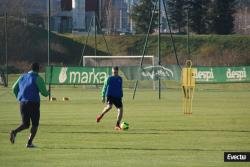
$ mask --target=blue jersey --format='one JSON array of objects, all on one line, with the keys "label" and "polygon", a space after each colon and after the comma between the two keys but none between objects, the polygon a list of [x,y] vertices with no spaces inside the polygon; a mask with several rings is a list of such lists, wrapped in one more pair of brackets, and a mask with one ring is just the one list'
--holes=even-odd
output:
[{"label": "blue jersey", "polygon": [[39,92],[38,88],[36,84],[36,80],[38,75],[35,73],[32,72],[30,73],[25,74],[20,78],[19,83],[19,90],[17,99],[22,102],[32,101],[33,102],[40,102],[40,99]]},{"label": "blue jersey", "polygon": [[121,98],[123,97],[122,82],[122,78],[119,76],[110,76],[105,80],[104,85],[102,91],[102,97],[108,97]]},{"label": "blue jersey", "polygon": [[26,74],[22,75],[14,84],[12,88],[15,95],[20,102],[40,102],[40,99],[39,92],[44,96],[48,96],[49,94],[50,93],[46,90],[46,86],[43,79],[38,75],[38,73],[31,71]]}]

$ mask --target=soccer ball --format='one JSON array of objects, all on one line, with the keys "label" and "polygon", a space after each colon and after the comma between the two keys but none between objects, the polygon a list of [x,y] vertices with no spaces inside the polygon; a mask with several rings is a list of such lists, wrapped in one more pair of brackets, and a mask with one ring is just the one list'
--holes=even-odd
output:
[{"label": "soccer ball", "polygon": [[126,130],[130,129],[129,128],[129,124],[126,122],[122,122],[120,125],[121,129]]}]

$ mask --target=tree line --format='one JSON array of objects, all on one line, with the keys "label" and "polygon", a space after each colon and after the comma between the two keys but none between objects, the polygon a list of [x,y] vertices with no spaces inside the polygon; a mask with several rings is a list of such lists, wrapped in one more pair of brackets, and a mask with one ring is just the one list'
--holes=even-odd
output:
[{"label": "tree line", "polygon": [[[163,7],[161,7],[162,21],[162,25],[170,24],[175,33],[186,33],[188,27],[191,32],[198,34],[232,34],[234,31],[234,15],[239,4],[243,3],[239,0],[159,0],[161,2],[161,6],[163,6],[163,1],[165,2],[166,6],[167,16],[165,13]],[[138,0],[140,1],[134,6],[133,11],[132,18],[135,22],[136,26],[136,33],[147,33],[151,18],[154,7],[158,0]],[[150,33],[154,32],[154,30],[158,25],[158,13],[154,12],[153,15],[152,24],[150,29]],[[156,5],[156,11],[158,10],[158,5]],[[167,19],[170,21],[166,23]]]}]

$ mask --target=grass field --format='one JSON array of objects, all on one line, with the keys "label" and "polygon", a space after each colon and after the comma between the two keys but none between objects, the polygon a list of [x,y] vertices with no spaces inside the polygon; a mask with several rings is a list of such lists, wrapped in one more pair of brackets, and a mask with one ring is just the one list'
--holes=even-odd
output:
[{"label": "grass field", "polygon": [[[218,89],[214,90],[200,89],[195,92],[193,114],[185,116],[182,111],[182,92],[178,89],[170,89],[162,91],[162,100],[157,100],[157,92],[150,90],[138,90],[135,101],[131,99],[132,95],[132,90],[124,89],[124,107],[125,111],[124,118],[130,125],[129,131],[117,131],[113,130],[115,124],[116,112],[114,108],[98,125],[95,121],[96,115],[101,111],[104,106],[101,102],[100,96],[100,91],[96,89],[84,89],[81,87],[75,88],[67,86],[63,87],[57,87],[53,89],[54,96],[58,99],[56,102],[50,102],[46,99],[42,97],[41,106],[41,118],[39,130],[36,138],[34,142],[38,147],[34,149],[27,149],[25,146],[29,132],[27,130],[18,134],[14,145],[11,145],[8,138],[10,129],[15,128],[20,122],[19,106],[11,92],[10,88],[6,88],[0,87],[0,167],[52,167],[56,166],[61,167],[95,167],[99,166],[106,167],[164,167],[168,166],[175,167],[179,166],[184,167],[188,166],[192,167],[233,166],[250,166],[250,163],[226,163],[223,158],[225,151],[250,151],[250,85],[246,84],[242,90],[235,90],[233,85],[228,85],[228,89]],[[70,101],[64,102],[60,99],[64,96],[70,97]]]}]

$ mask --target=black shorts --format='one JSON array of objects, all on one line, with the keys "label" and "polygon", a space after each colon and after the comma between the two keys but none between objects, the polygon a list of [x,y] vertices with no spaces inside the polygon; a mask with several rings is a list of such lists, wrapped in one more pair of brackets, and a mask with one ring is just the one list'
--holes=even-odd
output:
[{"label": "black shorts", "polygon": [[109,105],[113,105],[114,104],[116,108],[120,108],[123,107],[122,98],[117,98],[108,96],[107,98],[107,102]]},{"label": "black shorts", "polygon": [[39,125],[40,115],[40,103],[36,102],[20,102],[20,109],[22,120],[22,124],[26,126],[30,126],[30,121],[32,122],[32,126],[37,126]]}]

